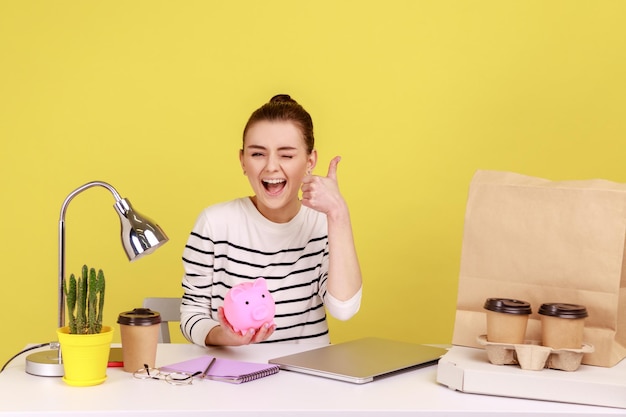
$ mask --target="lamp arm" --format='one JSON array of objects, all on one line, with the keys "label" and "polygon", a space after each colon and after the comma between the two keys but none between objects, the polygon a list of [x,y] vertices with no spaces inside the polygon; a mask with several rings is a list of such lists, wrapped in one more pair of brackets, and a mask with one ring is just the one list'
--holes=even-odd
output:
[{"label": "lamp arm", "polygon": [[65,275],[65,217],[67,208],[71,200],[77,195],[89,188],[96,186],[102,186],[110,191],[118,202],[123,199],[113,186],[105,182],[99,181],[95,181],[84,184],[73,191],[65,198],[61,208],[58,229],[58,245],[59,249],[58,256],[58,263],[59,267],[58,272],[58,328],[65,326],[65,309],[64,304],[65,296],[63,288],[63,283]]}]

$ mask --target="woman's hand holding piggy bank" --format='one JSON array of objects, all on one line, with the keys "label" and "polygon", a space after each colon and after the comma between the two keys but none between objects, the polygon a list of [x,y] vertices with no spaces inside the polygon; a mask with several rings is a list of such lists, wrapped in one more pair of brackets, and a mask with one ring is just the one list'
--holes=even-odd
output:
[{"label": "woman's hand holding piggy bank", "polygon": [[266,282],[264,278],[258,278],[252,282],[248,282],[236,285],[231,288],[226,295],[223,307],[225,316],[229,323],[233,328],[235,332],[239,332],[243,335],[250,329],[258,330],[264,324],[274,325],[275,305],[274,299],[268,291]]}]

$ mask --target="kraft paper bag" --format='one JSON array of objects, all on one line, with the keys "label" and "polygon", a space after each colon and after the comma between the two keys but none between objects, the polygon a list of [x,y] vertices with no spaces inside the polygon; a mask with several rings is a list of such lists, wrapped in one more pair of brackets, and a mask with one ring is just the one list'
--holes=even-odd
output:
[{"label": "kraft paper bag", "polygon": [[483,306],[486,299],[492,297],[512,298],[529,302],[532,308],[526,335],[527,340],[540,341],[541,320],[537,312],[542,303],[560,302],[586,306],[589,315],[585,320],[584,343],[594,345],[595,351],[583,357],[582,364],[611,367],[626,356],[626,271],[625,250],[626,228],[626,185],[603,180],[565,181],[557,182],[507,172],[478,171],[472,179],[466,209],[455,325],[452,344],[482,348],[476,340],[479,335],[486,334],[486,314]]}]

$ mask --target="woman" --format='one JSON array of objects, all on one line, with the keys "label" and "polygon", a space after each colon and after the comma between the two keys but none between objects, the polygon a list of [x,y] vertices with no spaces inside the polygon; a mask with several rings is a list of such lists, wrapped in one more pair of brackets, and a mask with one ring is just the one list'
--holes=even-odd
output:
[{"label": "woman", "polygon": [[[198,218],[183,253],[184,276],[182,283],[184,293],[181,308],[181,329],[187,340],[200,345],[241,345],[263,342],[330,342],[325,310],[340,320],[347,320],[357,312],[360,306],[362,281],[347,204],[340,193],[337,182],[337,167],[340,157],[332,159],[326,177],[310,175],[317,161],[311,116],[299,104],[287,95],[277,95],[253,113],[244,128],[240,161],[243,172],[248,178],[254,195],[214,205],[205,209]],[[263,276],[276,303],[275,324],[266,323],[260,329],[242,334],[235,332],[224,316],[222,306],[227,291],[236,284],[253,280]]]}]

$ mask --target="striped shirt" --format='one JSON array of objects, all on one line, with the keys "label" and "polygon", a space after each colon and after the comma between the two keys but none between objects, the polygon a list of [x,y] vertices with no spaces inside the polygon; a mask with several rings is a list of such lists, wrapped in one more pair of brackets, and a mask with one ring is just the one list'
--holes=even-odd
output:
[{"label": "striped shirt", "polygon": [[265,279],[276,304],[275,322],[277,328],[266,342],[283,342],[300,343],[304,342],[329,343],[330,339],[326,316],[326,309],[336,318],[345,320],[353,316],[360,308],[361,290],[347,301],[339,301],[326,291],[329,259],[326,215],[303,206],[295,217],[288,223],[273,223],[260,214],[250,199],[246,197],[208,207],[199,215],[183,253],[183,264],[185,272],[182,282],[184,292],[181,308],[181,330],[189,341],[204,346],[206,336],[212,328],[218,325],[217,308],[222,305],[227,292],[235,285],[261,277]]}]

